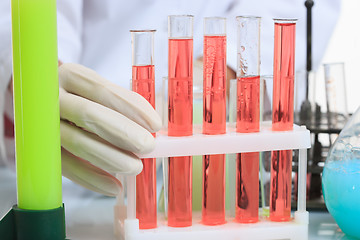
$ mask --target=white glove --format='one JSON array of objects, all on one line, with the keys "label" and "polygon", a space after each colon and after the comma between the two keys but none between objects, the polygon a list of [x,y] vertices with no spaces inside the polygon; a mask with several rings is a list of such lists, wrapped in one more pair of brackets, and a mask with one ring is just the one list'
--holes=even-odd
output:
[{"label": "white glove", "polygon": [[151,152],[154,147],[154,139],[150,132],[157,132],[161,127],[161,119],[150,104],[138,94],[120,87],[99,76],[96,72],[81,65],[68,63],[59,66],[59,77],[60,89],[59,96],[60,100],[62,159],[62,170],[64,176],[81,185],[94,191],[107,195],[116,195],[122,188],[121,183],[109,173],[116,173],[127,175],[135,175],[141,172],[142,164],[140,160],[135,154]]}]

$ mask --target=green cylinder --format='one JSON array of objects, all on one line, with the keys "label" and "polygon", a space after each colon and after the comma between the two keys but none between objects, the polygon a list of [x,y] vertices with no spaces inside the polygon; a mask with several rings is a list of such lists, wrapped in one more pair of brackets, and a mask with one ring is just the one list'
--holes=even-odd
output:
[{"label": "green cylinder", "polygon": [[47,210],[62,207],[61,180],[61,156],[60,133],[59,98],[58,69],[56,17],[56,0],[11,0],[12,16],[13,65],[14,96],[15,124],[16,158],[18,206],[20,209],[41,210]]}]

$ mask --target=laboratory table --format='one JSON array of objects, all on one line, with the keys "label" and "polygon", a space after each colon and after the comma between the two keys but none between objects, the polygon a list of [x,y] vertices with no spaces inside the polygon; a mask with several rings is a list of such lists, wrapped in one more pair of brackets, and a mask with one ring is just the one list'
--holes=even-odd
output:
[{"label": "laboratory table", "polygon": [[[67,236],[71,240],[114,240],[113,229],[113,207],[115,203],[115,198],[105,197],[101,195],[85,189],[63,178],[63,202],[65,203]],[[309,240],[314,240],[347,239],[338,227],[331,215],[326,212],[315,212],[310,212]],[[16,179],[14,171],[0,166],[0,215],[3,216],[6,212],[16,201]]]}]

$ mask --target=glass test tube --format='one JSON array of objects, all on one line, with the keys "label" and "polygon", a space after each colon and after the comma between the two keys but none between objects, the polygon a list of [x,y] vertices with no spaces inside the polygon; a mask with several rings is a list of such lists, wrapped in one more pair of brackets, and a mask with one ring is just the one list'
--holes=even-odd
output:
[{"label": "glass test tube", "polygon": [[[275,23],[274,44],[274,59],[273,82],[273,106],[272,131],[285,131],[293,129],[294,95],[294,72],[295,50],[295,34],[296,20],[292,19],[274,19]],[[270,196],[270,221],[289,221],[291,216],[291,183],[292,161],[292,150],[284,150],[280,151],[273,151],[271,159],[271,173]]]},{"label": "glass test tube", "polygon": [[[238,58],[237,75],[237,116],[236,131],[241,133],[258,132],[260,128],[260,26],[261,18],[252,16],[240,16],[236,18],[237,20],[238,41],[237,54]],[[236,213],[235,217],[236,221],[243,223],[252,223],[258,221],[259,197],[259,152],[237,154],[236,165]]]},{"label": "glass test tube", "polygon": [[329,122],[335,124],[348,121],[349,116],[347,106],[345,78],[345,68],[344,63],[338,62],[340,63],[332,63],[324,64],[325,87],[326,91],[326,102],[328,118],[333,121]]},{"label": "glass test tube", "polygon": [[[154,36],[155,30],[131,30],[132,48],[132,90],[140,94],[155,108],[155,80],[154,57]],[[156,194],[156,158],[146,158],[141,160],[143,164],[143,169],[141,173],[136,176],[136,216],[139,220],[139,225],[140,229],[148,229],[157,227],[157,217]]]},{"label": "glass test tube", "polygon": [[[56,0],[40,1],[18,1],[11,1],[12,24],[13,73],[15,129],[16,159],[17,187],[17,205],[20,209],[35,210],[47,210],[60,208],[62,204],[61,161],[59,109],[59,94],[56,16]],[[34,227],[39,227],[43,221],[39,220],[38,224],[34,223]]]},{"label": "glass test tube", "polygon": [[[226,131],[226,44],[226,18],[213,17],[204,19],[204,38],[203,71],[203,133],[212,135],[217,134],[224,134]],[[202,223],[208,225],[216,225],[225,223],[225,154],[218,154],[214,155],[203,155],[203,175],[202,198]]]},{"label": "glass test tube", "polygon": [[[193,16],[187,15],[173,15],[168,18],[169,49],[168,54],[168,136],[187,136],[192,135],[193,105],[193,46]],[[169,176],[168,189],[168,225],[172,227],[184,227],[192,225],[192,156],[184,156],[182,157],[170,157],[169,161],[168,178]]]}]

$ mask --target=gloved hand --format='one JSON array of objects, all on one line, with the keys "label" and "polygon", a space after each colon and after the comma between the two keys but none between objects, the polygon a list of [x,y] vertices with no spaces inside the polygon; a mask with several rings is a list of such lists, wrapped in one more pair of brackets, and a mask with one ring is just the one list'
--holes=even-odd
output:
[{"label": "gloved hand", "polygon": [[81,65],[68,63],[59,66],[59,76],[60,90],[59,95],[60,101],[62,160],[62,171],[64,176],[81,185],[94,191],[107,195],[116,195],[122,188],[121,183],[109,173],[120,173],[126,175],[135,175],[141,172],[142,164],[140,160],[135,154],[150,152],[154,147],[154,139],[150,132],[157,132],[161,127],[161,119],[149,103],[137,93],[124,89],[99,76],[96,72]]}]

